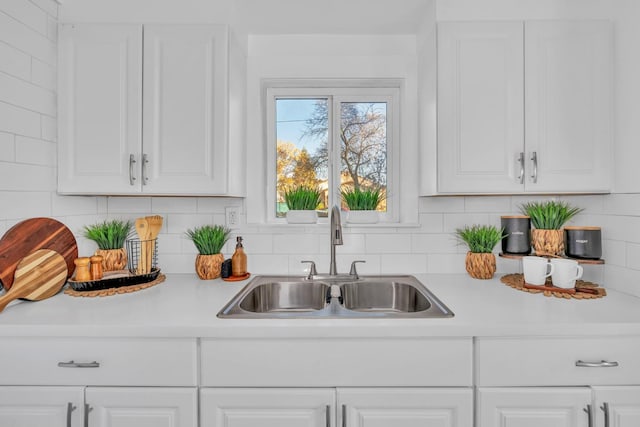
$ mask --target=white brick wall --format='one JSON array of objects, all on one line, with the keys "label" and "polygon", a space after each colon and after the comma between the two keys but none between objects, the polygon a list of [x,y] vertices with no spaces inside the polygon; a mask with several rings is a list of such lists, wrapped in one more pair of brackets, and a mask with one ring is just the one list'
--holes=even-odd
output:
[{"label": "white brick wall", "polygon": [[[37,216],[52,216],[61,220],[77,235],[81,255],[89,255],[96,247],[81,237],[82,226],[107,218],[133,219],[141,215],[160,214],[166,219],[159,238],[160,264],[164,271],[171,273],[194,273],[195,246],[184,235],[185,230],[203,224],[224,223],[226,206],[240,206],[243,225],[246,217],[244,200],[224,198],[80,197],[58,196],[55,191],[57,130],[56,123],[56,42],[57,4],[52,0],[3,0],[0,4],[0,234],[21,219]],[[358,269],[364,274],[388,273],[464,273],[465,248],[457,245],[452,233],[456,227],[478,222],[498,225],[500,215],[517,213],[520,203],[541,198],[532,196],[461,197],[421,198],[419,202],[420,223],[414,227],[345,228],[344,245],[337,248],[339,271],[347,271],[352,260],[360,259],[368,261]],[[590,278],[640,296],[640,194],[607,196],[574,196],[566,199],[587,210],[576,219],[575,224],[603,226],[605,265],[587,268]],[[299,261],[307,259],[315,260],[320,271],[328,271],[329,253],[328,231],[326,226],[294,227],[244,225],[233,234],[223,253],[229,257],[233,251],[235,235],[244,235],[250,271],[254,273],[280,273],[303,274],[305,267]],[[519,269],[518,261],[498,259],[499,272],[513,272]]]}]

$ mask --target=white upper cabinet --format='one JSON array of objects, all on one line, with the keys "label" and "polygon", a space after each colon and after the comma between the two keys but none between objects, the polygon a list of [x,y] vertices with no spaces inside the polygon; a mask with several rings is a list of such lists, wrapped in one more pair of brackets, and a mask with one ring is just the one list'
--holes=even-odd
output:
[{"label": "white upper cabinet", "polygon": [[230,194],[231,173],[237,173],[239,164],[230,165],[228,130],[228,38],[226,25],[135,25],[69,24],[62,26],[60,34],[60,121],[58,189],[60,193],[73,194],[220,195]]},{"label": "white upper cabinet", "polygon": [[611,156],[611,28],[607,21],[541,21],[535,22],[446,22],[438,23],[438,95],[437,189],[440,194],[547,192],[606,192],[610,190]]}]

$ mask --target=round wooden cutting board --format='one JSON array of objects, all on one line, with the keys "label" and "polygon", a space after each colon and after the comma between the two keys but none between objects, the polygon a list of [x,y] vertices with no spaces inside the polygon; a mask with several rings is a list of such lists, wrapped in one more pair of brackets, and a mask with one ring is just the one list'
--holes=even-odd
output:
[{"label": "round wooden cutting board", "polygon": [[64,258],[55,251],[46,249],[40,249],[27,256],[20,261],[15,271],[15,276],[12,287],[0,299],[0,312],[12,301],[19,298],[34,301],[40,300],[51,297],[60,291],[67,279],[67,266]]},{"label": "round wooden cutting board", "polygon": [[10,289],[14,280],[14,274],[18,264],[23,259],[38,249],[49,249],[55,251],[63,257],[67,266],[67,277],[71,277],[75,269],[74,261],[78,256],[77,242],[72,232],[63,224],[56,220],[49,218],[31,218],[18,223],[8,230],[0,240],[0,281],[5,289]]}]

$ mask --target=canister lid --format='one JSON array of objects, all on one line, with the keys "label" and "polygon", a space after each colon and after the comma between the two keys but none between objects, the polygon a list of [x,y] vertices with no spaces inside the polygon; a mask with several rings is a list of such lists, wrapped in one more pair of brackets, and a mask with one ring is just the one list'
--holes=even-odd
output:
[{"label": "canister lid", "polygon": [[562,227],[566,230],[601,230],[601,227],[595,226],[565,226],[567,227]]},{"label": "canister lid", "polygon": [[524,215],[505,215],[500,217],[506,219],[513,218],[521,218],[526,219],[530,218],[530,216]]}]

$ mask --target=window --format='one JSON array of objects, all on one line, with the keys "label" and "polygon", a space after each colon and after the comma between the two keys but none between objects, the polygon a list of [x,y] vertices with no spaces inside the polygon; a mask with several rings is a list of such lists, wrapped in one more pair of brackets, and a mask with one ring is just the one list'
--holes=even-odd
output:
[{"label": "window", "polygon": [[268,218],[276,222],[284,218],[288,209],[284,200],[284,192],[299,185],[320,189],[322,201],[317,210],[320,217],[326,217],[331,206],[338,204],[344,211],[348,209],[341,197],[341,191],[374,189],[379,190],[384,198],[377,208],[381,215],[381,222],[396,222],[398,217],[395,186],[398,166],[394,165],[397,155],[397,119],[399,88],[374,86],[351,88],[317,88],[267,87],[267,109],[268,180]]}]

